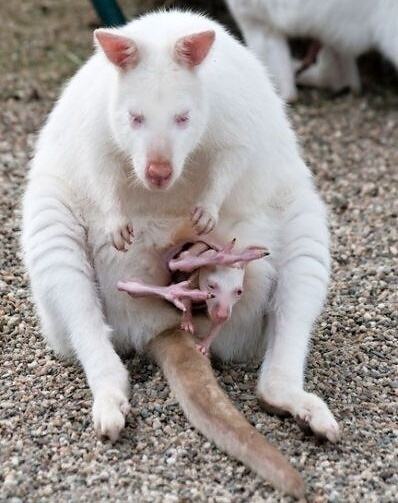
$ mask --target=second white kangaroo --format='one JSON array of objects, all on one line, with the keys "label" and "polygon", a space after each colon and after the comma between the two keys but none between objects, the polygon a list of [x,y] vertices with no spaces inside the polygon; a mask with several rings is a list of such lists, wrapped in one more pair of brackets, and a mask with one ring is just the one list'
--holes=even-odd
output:
[{"label": "second white kangaroo", "polygon": [[266,65],[282,97],[288,101],[294,101],[297,97],[295,71],[300,65],[295,63],[291,57],[288,41],[288,37],[311,37],[318,40],[323,44],[315,64],[299,74],[296,82],[305,85],[328,88],[334,91],[347,87],[357,93],[361,86],[356,60],[358,56],[371,49],[378,50],[393,63],[398,71],[398,1],[392,0],[226,0],[249,46]]}]

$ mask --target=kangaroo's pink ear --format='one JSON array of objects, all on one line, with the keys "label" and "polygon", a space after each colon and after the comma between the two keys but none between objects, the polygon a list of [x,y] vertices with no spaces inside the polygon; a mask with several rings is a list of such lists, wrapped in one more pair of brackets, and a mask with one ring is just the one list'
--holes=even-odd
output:
[{"label": "kangaroo's pink ear", "polygon": [[96,29],[94,33],[95,40],[102,49],[109,60],[111,62],[119,68],[123,70],[133,69],[139,63],[139,54],[138,49],[133,40],[123,36],[104,29]]},{"label": "kangaroo's pink ear", "polygon": [[180,38],[175,45],[175,58],[177,62],[187,67],[192,68],[202,63],[209,52],[215,40],[215,31],[206,31],[199,33],[190,35]]}]

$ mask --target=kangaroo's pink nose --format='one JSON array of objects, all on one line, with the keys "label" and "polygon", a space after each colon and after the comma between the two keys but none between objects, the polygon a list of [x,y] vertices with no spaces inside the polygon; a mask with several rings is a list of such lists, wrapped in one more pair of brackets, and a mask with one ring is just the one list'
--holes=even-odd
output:
[{"label": "kangaroo's pink nose", "polygon": [[148,165],[146,173],[147,178],[150,183],[154,186],[160,188],[165,187],[168,183],[171,177],[172,173],[172,168],[170,163],[165,161],[160,162],[152,162]]}]

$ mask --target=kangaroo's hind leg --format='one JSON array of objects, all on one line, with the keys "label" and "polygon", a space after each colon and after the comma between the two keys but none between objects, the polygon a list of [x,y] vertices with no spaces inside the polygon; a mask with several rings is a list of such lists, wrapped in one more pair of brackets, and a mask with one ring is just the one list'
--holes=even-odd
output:
[{"label": "kangaroo's hind leg", "polygon": [[33,294],[37,305],[47,339],[56,351],[64,355],[74,354],[81,363],[94,398],[93,411],[94,426],[98,434],[108,437],[115,441],[125,424],[125,416],[128,410],[128,374],[112,345],[110,338],[112,331],[105,321],[95,282],[94,271],[87,254],[87,247],[85,230],[75,213],[72,206],[73,197],[53,178],[48,176],[48,180],[40,179],[40,183],[31,181],[26,193],[24,201],[23,233],[22,240],[25,262],[30,276]]}]

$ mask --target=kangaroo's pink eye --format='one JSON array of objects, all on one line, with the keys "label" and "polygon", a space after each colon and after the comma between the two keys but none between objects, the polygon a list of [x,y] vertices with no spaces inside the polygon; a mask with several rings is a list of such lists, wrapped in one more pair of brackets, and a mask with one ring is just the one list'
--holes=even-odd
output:
[{"label": "kangaroo's pink eye", "polygon": [[189,121],[189,114],[187,113],[182,113],[184,114],[179,114],[175,116],[174,120],[175,122],[178,126],[182,126],[186,125]]},{"label": "kangaroo's pink eye", "polygon": [[236,291],[236,295],[239,296],[241,296],[243,292],[243,290],[241,289],[237,289]]},{"label": "kangaroo's pink eye", "polygon": [[145,121],[145,119],[143,115],[142,114],[138,114],[130,113],[130,121],[132,126],[136,128],[137,128],[143,125]]}]

